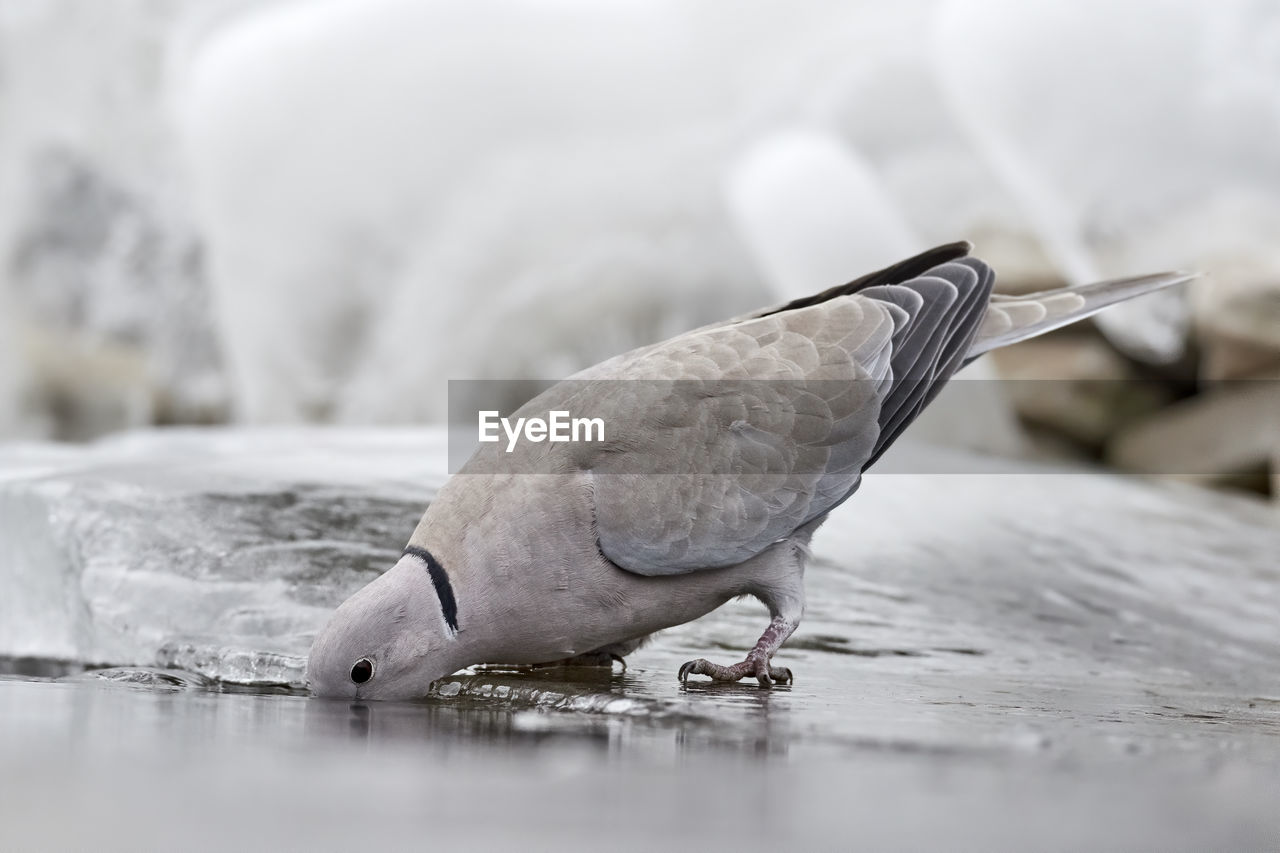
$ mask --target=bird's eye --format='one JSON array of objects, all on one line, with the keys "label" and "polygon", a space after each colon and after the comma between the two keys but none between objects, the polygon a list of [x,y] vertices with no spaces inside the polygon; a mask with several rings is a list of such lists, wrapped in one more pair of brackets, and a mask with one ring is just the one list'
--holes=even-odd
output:
[{"label": "bird's eye", "polygon": [[357,684],[363,684],[371,679],[373,672],[373,665],[371,661],[367,659],[361,659],[355,663],[351,671],[351,680]]}]

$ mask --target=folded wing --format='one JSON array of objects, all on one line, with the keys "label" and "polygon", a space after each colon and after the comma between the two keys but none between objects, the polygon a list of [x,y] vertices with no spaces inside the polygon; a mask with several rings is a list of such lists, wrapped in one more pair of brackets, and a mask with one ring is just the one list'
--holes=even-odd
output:
[{"label": "folded wing", "polygon": [[607,444],[577,447],[573,463],[592,477],[600,550],[619,567],[644,575],[674,574],[738,564],[826,513],[857,490],[862,472],[886,450],[963,362],[987,308],[994,276],[984,263],[944,246],[941,264],[905,263],[894,266],[908,278],[880,273],[812,298],[724,325],[703,329],[611,360],[578,376],[589,385],[576,393],[606,401],[617,425]]}]

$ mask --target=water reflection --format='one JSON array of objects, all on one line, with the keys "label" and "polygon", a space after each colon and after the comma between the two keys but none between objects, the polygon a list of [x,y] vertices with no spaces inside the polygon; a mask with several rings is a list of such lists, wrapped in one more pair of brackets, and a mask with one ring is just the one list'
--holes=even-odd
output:
[{"label": "water reflection", "polygon": [[[0,680],[0,841],[2,849],[222,849],[246,846],[319,849],[440,846],[647,850],[699,846],[710,840],[735,849],[952,849],[960,837],[974,849],[1263,849],[1275,836],[1274,794],[1280,792],[1279,699],[1204,714],[1172,704],[1157,718],[1158,750],[1107,746],[1100,752],[1006,736],[995,745],[977,722],[1000,709],[1007,729],[1018,730],[1017,714],[1037,715],[1019,696],[973,695],[969,702],[920,701],[897,683],[891,714],[877,696],[888,685],[869,677],[863,702],[842,704],[797,691],[672,685],[669,705],[628,695],[629,690],[659,692],[644,679],[616,674],[584,684],[539,675],[533,689],[518,675],[472,675],[455,696],[410,703],[368,703],[180,687],[139,679]],[[1126,728],[1152,709],[1116,706],[1114,693],[1098,692],[1069,712],[1041,697],[1064,721],[1055,738],[1080,725],[1094,741]],[[529,690],[637,702],[628,712],[531,707],[521,697]],[[917,725],[941,710],[954,721],[945,736],[921,737]],[[849,718],[833,728],[819,721]]]},{"label": "water reflection", "polygon": [[484,674],[447,679],[442,686],[445,693],[416,702],[352,702],[348,700],[312,699],[305,705],[305,734],[308,739],[334,743],[386,745],[400,743],[426,744],[443,753],[481,749],[538,750],[569,745],[615,755],[646,750],[675,755],[723,750],[739,755],[786,756],[793,733],[786,687],[769,692],[752,685],[691,684],[673,689],[686,700],[644,701],[643,681],[638,676],[606,672],[593,676],[576,672],[571,679],[547,674]]}]

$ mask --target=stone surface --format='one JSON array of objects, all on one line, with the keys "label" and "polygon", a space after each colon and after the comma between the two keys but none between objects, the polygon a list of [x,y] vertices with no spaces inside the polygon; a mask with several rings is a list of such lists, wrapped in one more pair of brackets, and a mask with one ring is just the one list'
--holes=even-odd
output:
[{"label": "stone surface", "polygon": [[1280,378],[1258,378],[1225,382],[1203,394],[1170,407],[1122,432],[1111,441],[1107,450],[1107,460],[1123,470],[1180,477],[1198,477],[1213,480],[1268,467],[1280,454]]},{"label": "stone surface", "polygon": [[1170,390],[1155,382],[1141,381],[1132,365],[1103,339],[1073,331],[1030,340],[993,352],[991,356],[1005,392],[1018,415],[1030,424],[1050,430],[1088,448],[1100,449],[1112,435],[1126,424],[1150,414],[1166,404],[1172,396]]}]

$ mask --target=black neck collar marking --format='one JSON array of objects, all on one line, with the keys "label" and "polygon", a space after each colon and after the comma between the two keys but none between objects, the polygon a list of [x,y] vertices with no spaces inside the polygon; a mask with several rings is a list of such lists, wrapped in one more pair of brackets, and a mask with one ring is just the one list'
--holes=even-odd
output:
[{"label": "black neck collar marking", "polygon": [[425,549],[411,545],[406,547],[403,553],[417,558],[425,563],[432,584],[439,598],[444,619],[451,633],[456,636],[459,630],[457,618],[457,605],[449,578],[443,566]]}]

